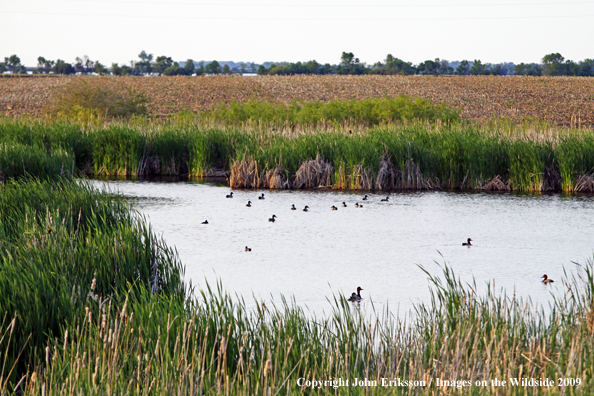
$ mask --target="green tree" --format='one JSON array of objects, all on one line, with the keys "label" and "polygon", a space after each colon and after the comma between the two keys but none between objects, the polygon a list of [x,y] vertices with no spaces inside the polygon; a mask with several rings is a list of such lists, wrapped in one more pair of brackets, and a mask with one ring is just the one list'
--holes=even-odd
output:
[{"label": "green tree", "polygon": [[221,67],[218,61],[214,60],[206,65],[204,69],[206,74],[214,74],[216,75],[221,73]]},{"label": "green tree", "polygon": [[153,54],[148,54],[143,50],[138,56],[140,59],[140,61],[135,63],[133,67],[134,67],[134,73],[139,75],[151,73],[153,64],[152,62],[153,58]]},{"label": "green tree", "polygon": [[153,68],[154,71],[160,74],[163,74],[166,69],[170,67],[174,66],[174,62],[171,57],[164,56],[160,56],[156,58]]},{"label": "green tree", "polygon": [[38,62],[38,65],[37,70],[39,73],[46,74],[50,73],[55,62],[50,60],[45,59],[45,58],[41,56],[37,58]]},{"label": "green tree", "polygon": [[5,57],[5,61],[4,63],[7,70],[14,74],[26,73],[26,68],[21,64],[21,60],[20,59],[17,55],[12,55],[9,57]]},{"label": "green tree", "polygon": [[98,74],[101,75],[107,74],[108,72],[107,68],[98,61],[96,61],[95,63],[94,61],[94,66],[93,71]]},{"label": "green tree", "polygon": [[515,65],[513,74],[517,75],[532,76],[538,76],[542,75],[542,69],[541,65],[534,63],[527,64],[523,63],[519,63],[521,64]]},{"label": "green tree", "polygon": [[226,75],[230,74],[231,72],[230,68],[228,64],[225,64],[223,68],[222,73]]},{"label": "green tree", "polygon": [[76,71],[74,67],[69,63],[67,63],[63,60],[59,59],[57,59],[53,67],[52,66],[52,71],[56,74],[64,74],[66,75],[70,74],[74,74]]},{"label": "green tree", "polygon": [[547,76],[556,76],[565,75],[567,70],[566,66],[564,63],[565,58],[559,53],[553,53],[546,55],[542,58],[543,70],[543,74]]},{"label": "green tree", "polygon": [[586,59],[584,60],[579,62],[579,75],[582,76],[594,76],[594,59]]},{"label": "green tree", "polygon": [[470,73],[470,66],[468,61],[466,60],[462,60],[464,61],[461,61],[459,66],[456,69],[455,74],[458,75],[469,75]]},{"label": "green tree", "polygon": [[421,63],[417,66],[417,73],[423,75],[437,75],[439,74],[440,66],[440,62],[439,58],[436,58],[435,61],[427,60]]},{"label": "green tree", "polygon": [[479,60],[474,60],[472,67],[470,69],[470,74],[475,75],[485,75],[489,73],[489,72],[485,65]]},{"label": "green tree", "polygon": [[194,61],[191,59],[187,59],[184,65],[184,69],[185,69],[187,75],[191,75],[194,74],[195,70],[195,68]]}]

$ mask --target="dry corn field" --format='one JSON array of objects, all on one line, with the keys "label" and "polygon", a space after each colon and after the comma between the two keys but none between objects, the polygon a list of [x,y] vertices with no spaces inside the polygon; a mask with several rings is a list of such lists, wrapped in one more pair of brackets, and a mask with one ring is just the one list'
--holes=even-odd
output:
[{"label": "dry corn field", "polygon": [[41,115],[45,106],[50,103],[57,87],[80,82],[83,78],[86,83],[125,90],[131,88],[146,95],[150,100],[149,111],[152,115],[165,116],[182,111],[198,112],[224,102],[257,100],[287,103],[293,100],[322,101],[393,97],[403,94],[427,99],[459,108],[463,119],[485,121],[502,116],[514,120],[542,120],[562,127],[594,127],[594,78],[582,77],[545,77],[455,76],[440,77],[428,76],[265,76],[253,77],[231,76],[204,76],[200,77],[61,77],[39,78],[0,78],[0,116]]}]

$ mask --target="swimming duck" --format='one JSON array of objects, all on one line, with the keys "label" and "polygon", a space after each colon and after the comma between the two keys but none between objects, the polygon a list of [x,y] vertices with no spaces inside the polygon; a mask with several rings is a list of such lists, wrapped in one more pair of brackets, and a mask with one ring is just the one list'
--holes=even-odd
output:
[{"label": "swimming duck", "polygon": [[207,219],[206,221],[205,219],[205,221],[200,224],[209,224]]},{"label": "swimming duck", "polygon": [[273,214],[271,218],[268,219],[269,222],[275,222],[276,215]]},{"label": "swimming duck", "polygon": [[294,204],[292,204],[291,210],[296,210],[296,208]]},{"label": "swimming duck", "polygon": [[554,282],[551,278],[550,280],[546,274],[541,278],[544,278],[542,282],[545,284],[553,283]]},{"label": "swimming duck", "polygon": [[381,199],[381,202],[388,202],[389,200],[389,196],[385,197],[387,198]]},{"label": "swimming duck", "polygon": [[[357,287],[357,291],[355,296],[356,300],[357,301],[361,301],[362,299],[361,294],[360,296],[360,291],[364,290],[360,287]],[[355,294],[354,292],[353,294]]]},{"label": "swimming duck", "polygon": [[361,199],[364,200],[368,200],[368,195],[366,195]]},{"label": "swimming duck", "polygon": [[357,295],[354,291],[351,296],[351,297],[348,298],[347,301],[352,302],[360,301],[357,299]]},{"label": "swimming duck", "polygon": [[260,196],[257,198],[261,200],[265,199],[264,194],[263,192],[261,195],[262,196]]},{"label": "swimming duck", "polygon": [[471,242],[472,240],[473,239],[469,238],[468,237],[467,242],[461,244],[464,246],[472,246]]},{"label": "swimming duck", "polygon": [[303,210],[305,212],[307,212],[309,208],[310,207],[306,205]]},{"label": "swimming duck", "polygon": [[251,201],[248,201],[247,205],[245,206],[247,207],[251,207],[252,205],[251,206]]},{"label": "swimming duck", "polygon": [[344,202],[342,202],[342,206],[345,207],[347,207],[347,204]]},{"label": "swimming duck", "polygon": [[356,203],[355,206],[357,208],[361,208],[364,206],[362,204]]},{"label": "swimming duck", "polygon": [[233,198],[233,192],[230,192],[230,194],[225,196],[227,197],[225,198]]},{"label": "swimming duck", "polygon": [[245,250],[246,252],[250,252],[253,250],[247,246],[245,246]]},{"label": "swimming duck", "polygon": [[334,210],[338,210],[338,208],[336,206],[332,205],[331,209]]}]

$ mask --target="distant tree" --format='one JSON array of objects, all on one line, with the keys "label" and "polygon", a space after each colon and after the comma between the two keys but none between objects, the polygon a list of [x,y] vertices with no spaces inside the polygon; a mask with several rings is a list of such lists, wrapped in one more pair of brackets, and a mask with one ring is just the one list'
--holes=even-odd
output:
[{"label": "distant tree", "polygon": [[543,74],[547,76],[556,76],[565,75],[567,70],[566,66],[564,63],[565,58],[559,53],[553,53],[546,55],[542,58],[543,70]]},{"label": "distant tree", "polygon": [[186,74],[186,75],[190,75],[194,74],[195,68],[194,61],[191,59],[187,59],[185,63],[184,67]]},{"label": "distant tree", "polygon": [[16,55],[12,55],[9,57],[5,57],[4,63],[4,67],[9,71],[14,74],[26,73],[26,69],[21,63],[21,62],[20,58]]},{"label": "distant tree", "polygon": [[171,57],[164,56],[161,56],[157,57],[153,66],[153,70],[158,73],[163,74],[166,69],[170,67],[174,66],[174,62]]},{"label": "distant tree", "polygon": [[470,69],[470,74],[475,75],[485,75],[489,73],[489,71],[485,65],[479,60],[475,59],[471,68]]},{"label": "distant tree", "polygon": [[148,74],[152,72],[152,66],[153,54],[148,54],[143,50],[138,56],[140,59],[140,61],[135,63],[133,68],[134,70],[134,74],[140,75],[144,74]]},{"label": "distant tree", "polygon": [[438,69],[438,74],[441,75],[450,75],[454,74],[454,70],[450,65],[449,67],[449,62],[446,60],[442,60],[440,62],[437,58],[436,61],[438,61],[439,66]]},{"label": "distant tree", "polygon": [[461,61],[459,66],[456,68],[455,73],[455,74],[460,75],[469,75],[470,73],[470,66],[468,61],[466,60],[462,60],[464,61]]},{"label": "distant tree", "polygon": [[206,65],[204,69],[205,73],[208,74],[214,74],[216,75],[221,73],[221,67],[218,61],[214,60]]},{"label": "distant tree", "polygon": [[365,65],[360,62],[359,58],[355,58],[353,52],[342,52],[340,65],[336,69],[336,73],[339,74],[345,75],[347,74],[358,75],[366,73],[368,70]]},{"label": "distant tree", "polygon": [[7,70],[6,66],[4,62],[0,62],[0,74],[5,73]]},{"label": "distant tree", "polygon": [[108,72],[107,68],[98,61],[97,60],[94,64],[93,72],[98,73],[96,74],[103,75],[108,73]]},{"label": "distant tree", "polygon": [[417,66],[417,73],[421,75],[437,75],[439,74],[440,66],[440,62],[439,58],[436,58],[435,61],[427,60],[421,63]]},{"label": "distant tree", "polygon": [[541,76],[542,74],[542,70],[543,70],[541,65],[534,63],[527,64],[523,63],[522,63],[515,65],[514,69],[513,74],[517,75],[532,76]]},{"label": "distant tree", "polygon": [[231,74],[231,72],[230,68],[228,64],[225,64],[223,68],[222,73],[226,75]]},{"label": "distant tree", "polygon": [[410,62],[406,62],[389,54],[388,54],[385,60],[385,64],[379,62],[377,63],[376,72],[379,74],[383,74],[392,75],[396,74],[403,75],[410,75],[415,73],[415,69]]},{"label": "distant tree", "polygon": [[53,67],[52,66],[52,71],[56,74],[67,74],[65,75],[77,73],[74,67],[69,63],[67,63],[63,60],[59,59],[57,59]]},{"label": "distant tree", "polygon": [[506,75],[507,73],[507,71],[505,67],[501,64],[497,64],[493,65],[488,65],[488,70],[489,74],[494,75]]},{"label": "distant tree", "polygon": [[259,66],[256,73],[258,75],[264,75],[268,74],[268,69],[263,65],[259,65]]},{"label": "distant tree", "polygon": [[594,59],[586,59],[584,60],[579,62],[579,75],[582,76],[594,76]]},{"label": "distant tree", "polygon": [[196,67],[194,72],[197,76],[199,75],[203,75],[204,73],[204,62],[202,61],[198,63],[198,67]]},{"label": "distant tree", "polygon": [[47,74],[51,72],[52,68],[55,63],[55,61],[48,60],[43,57],[39,56],[37,60],[38,60],[38,65],[37,69],[38,73],[45,74]]}]

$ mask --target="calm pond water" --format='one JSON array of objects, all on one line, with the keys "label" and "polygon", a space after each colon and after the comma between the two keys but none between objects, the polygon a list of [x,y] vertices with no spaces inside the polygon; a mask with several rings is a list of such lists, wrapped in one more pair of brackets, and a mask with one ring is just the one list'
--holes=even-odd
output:
[{"label": "calm pond water", "polygon": [[[119,192],[132,200],[133,207],[148,218],[155,232],[176,248],[186,268],[185,278],[198,288],[220,280],[227,291],[244,297],[248,308],[255,305],[253,296],[268,303],[282,294],[317,314],[329,313],[334,294],[350,295],[360,285],[365,304],[373,299],[376,309],[384,309],[387,303],[392,312],[398,315],[409,312],[414,302],[430,300],[428,278],[417,265],[423,266],[433,275],[441,275],[440,265],[447,263],[464,282],[475,280],[480,290],[485,290],[487,283],[507,292],[546,306],[552,301],[551,292],[561,296],[563,268],[574,270],[575,262],[584,263],[594,255],[594,197],[588,196],[532,195],[481,193],[421,192],[391,194],[388,202],[380,202],[387,195],[369,194],[368,201],[361,201],[362,193],[327,191],[259,191],[235,190],[232,199],[227,199],[230,189],[223,185],[210,182],[93,181],[97,187]],[[544,273],[558,282],[548,286],[540,281]],[[472,248],[462,247],[468,237],[474,239]],[[277,217],[275,223],[267,221],[274,213]],[[355,202],[364,203],[364,208],[355,208]],[[311,208],[308,212],[301,211],[306,204]],[[256,198],[263,192],[265,200]],[[249,199],[253,207],[245,207]],[[293,203],[299,210],[290,210]],[[246,253],[246,244],[253,250]],[[330,210],[335,204],[339,210]],[[208,219],[209,225],[200,224]]]}]

